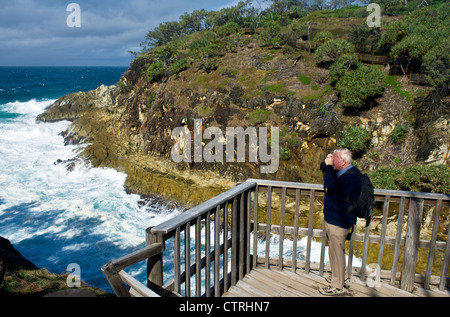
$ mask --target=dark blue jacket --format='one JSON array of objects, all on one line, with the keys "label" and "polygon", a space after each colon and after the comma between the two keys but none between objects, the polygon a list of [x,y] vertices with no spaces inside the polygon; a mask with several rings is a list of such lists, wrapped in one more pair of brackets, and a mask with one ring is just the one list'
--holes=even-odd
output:
[{"label": "dark blue jacket", "polygon": [[358,200],[361,192],[362,184],[359,174],[353,173],[349,173],[349,171],[354,170],[358,171],[357,167],[353,167],[338,178],[337,174],[332,165],[327,165],[324,174],[324,185],[326,192],[324,199],[324,219],[327,223],[335,225],[349,230],[356,221],[356,217],[353,213],[347,214],[346,211],[350,204],[354,201]]}]

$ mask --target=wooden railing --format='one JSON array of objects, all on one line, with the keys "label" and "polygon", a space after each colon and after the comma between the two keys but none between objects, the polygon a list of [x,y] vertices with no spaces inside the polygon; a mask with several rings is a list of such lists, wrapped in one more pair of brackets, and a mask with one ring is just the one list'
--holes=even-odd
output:
[{"label": "wooden railing", "polygon": [[[322,204],[324,192],[322,185],[250,179],[226,192],[159,225],[147,229],[147,246],[139,251],[107,263],[102,269],[117,296],[220,296],[257,265],[276,266],[280,269],[303,270],[306,274],[313,270],[321,275],[330,268],[325,262],[326,237],[323,228]],[[375,229],[371,226],[358,226],[348,243],[348,270],[364,281],[369,275],[377,280],[388,279],[390,283],[411,292],[417,282],[427,289],[433,284],[443,290],[447,287],[450,252],[450,235],[440,232],[440,221],[442,209],[450,207],[450,195],[383,190],[375,190],[376,206],[380,213],[373,216],[381,224]],[[147,259],[147,287],[126,273],[123,269]],[[432,229],[429,239],[419,239],[425,207],[434,208]],[[388,221],[397,218],[395,237],[387,234]],[[306,247],[303,255],[298,253],[298,242],[301,237],[306,237]],[[418,254],[422,258],[423,251],[428,254],[426,267],[418,266]],[[318,261],[312,258],[313,245],[320,245],[320,256]],[[391,249],[388,253],[393,262],[387,266],[384,260],[385,249],[389,244]],[[353,264],[353,254],[362,260],[360,267]],[[376,270],[368,269],[368,263],[376,260]],[[173,266],[170,275],[162,269],[166,266]],[[375,257],[371,251],[377,248],[378,252]],[[288,242],[292,243],[291,247],[284,246]]]}]

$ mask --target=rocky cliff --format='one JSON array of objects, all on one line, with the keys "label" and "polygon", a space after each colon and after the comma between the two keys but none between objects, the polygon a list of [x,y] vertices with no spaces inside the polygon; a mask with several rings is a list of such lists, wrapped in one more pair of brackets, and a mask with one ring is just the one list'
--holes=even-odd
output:
[{"label": "rocky cliff", "polygon": [[[450,142],[448,100],[444,99],[435,112],[427,110],[428,97],[433,93],[429,87],[396,82],[396,86],[386,85],[382,94],[369,101],[366,107],[353,111],[344,110],[340,105],[339,97],[330,87],[325,69],[317,67],[309,54],[300,57],[286,56],[281,51],[263,49],[251,43],[222,57],[218,68],[208,72],[192,67],[161,81],[149,81],[146,71],[150,61],[143,57],[136,58],[116,86],[102,86],[93,91],[76,93],[63,97],[38,117],[37,121],[71,120],[72,124],[65,134],[66,143],[84,143],[85,147],[81,154],[95,166],[111,167],[128,175],[125,186],[129,191],[147,195],[157,196],[189,206],[199,203],[248,178],[261,178],[301,182],[322,182],[319,164],[328,152],[340,146],[347,126],[360,126],[369,132],[369,149],[359,156],[357,162],[360,168],[367,171],[384,166],[406,167],[417,162],[447,164]],[[177,140],[172,138],[173,129],[184,126],[188,128],[194,141],[194,119],[202,119],[202,128],[215,127],[225,132],[227,127],[279,127],[280,162],[276,173],[261,174],[260,162],[250,163],[248,153],[245,162],[173,162],[170,153]],[[408,132],[403,134],[401,142],[393,142],[392,132],[403,123],[409,127]],[[203,140],[203,145],[210,140]]]}]

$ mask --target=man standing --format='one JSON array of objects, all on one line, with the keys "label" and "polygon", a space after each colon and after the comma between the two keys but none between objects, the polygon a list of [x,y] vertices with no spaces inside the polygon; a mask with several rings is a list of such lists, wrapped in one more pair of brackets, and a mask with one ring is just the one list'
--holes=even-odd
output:
[{"label": "man standing", "polygon": [[325,279],[331,284],[319,290],[322,295],[338,295],[343,293],[344,286],[349,287],[349,282],[345,259],[345,244],[346,238],[352,227],[356,221],[356,216],[352,213],[347,214],[346,211],[352,202],[358,200],[362,186],[362,182],[358,173],[346,173],[353,169],[358,170],[352,164],[352,154],[350,150],[346,149],[338,149],[333,152],[333,154],[329,154],[325,160],[324,181],[325,192],[324,203],[324,213],[325,229],[327,234],[329,246],[329,257],[331,269],[331,277]]}]

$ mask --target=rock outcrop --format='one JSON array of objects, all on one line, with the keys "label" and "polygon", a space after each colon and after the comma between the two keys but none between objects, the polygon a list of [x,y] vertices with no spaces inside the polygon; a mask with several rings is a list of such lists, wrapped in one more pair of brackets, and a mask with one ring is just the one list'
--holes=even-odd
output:
[{"label": "rock outcrop", "polygon": [[2,237],[0,237],[0,286],[2,283],[7,270],[26,269],[37,269],[37,267],[30,261],[22,256],[22,254],[17,250],[14,247],[9,240]]},{"label": "rock outcrop", "polygon": [[22,254],[17,250],[14,247],[9,240],[2,237],[0,237],[0,258],[1,264],[0,264],[3,268],[16,269],[37,269],[36,265],[35,265],[30,261],[22,256]]}]

